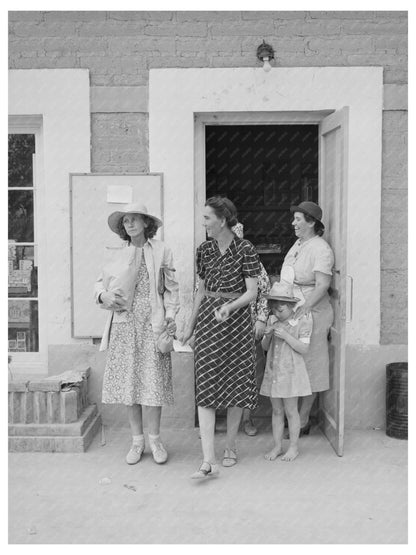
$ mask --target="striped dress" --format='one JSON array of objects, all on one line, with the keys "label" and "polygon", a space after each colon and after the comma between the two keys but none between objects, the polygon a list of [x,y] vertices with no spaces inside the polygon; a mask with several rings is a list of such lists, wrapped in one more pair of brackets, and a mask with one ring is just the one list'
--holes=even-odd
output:
[{"label": "striped dress", "polygon": [[[246,306],[233,312],[225,322],[217,322],[213,312],[225,303],[228,299],[205,296],[201,302],[195,332],[195,354],[196,402],[198,406],[217,409],[237,406],[244,408],[254,409],[257,405],[257,394],[254,364],[254,333],[250,307]],[[217,241],[210,238],[197,248],[197,272],[200,278],[204,280],[206,290],[242,294],[246,290],[245,278],[252,278],[260,276],[260,264],[258,256],[253,246],[249,241],[235,237],[225,253],[221,254]]]}]

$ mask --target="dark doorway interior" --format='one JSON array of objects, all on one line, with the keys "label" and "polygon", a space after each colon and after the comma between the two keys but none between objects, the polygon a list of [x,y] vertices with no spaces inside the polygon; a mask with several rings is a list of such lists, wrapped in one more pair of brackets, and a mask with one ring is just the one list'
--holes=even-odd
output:
[{"label": "dark doorway interior", "polygon": [[207,198],[216,194],[225,195],[234,202],[238,210],[239,220],[244,226],[245,237],[255,245],[265,268],[272,275],[279,274],[284,256],[295,240],[291,224],[290,206],[305,200],[318,201],[318,125],[212,125],[206,127],[206,194]]},{"label": "dark doorway interior", "polygon": [[[279,275],[284,256],[296,239],[291,226],[292,217],[289,207],[304,200],[318,201],[318,125],[207,125],[206,130],[206,198],[218,194],[226,196],[234,202],[237,208],[239,220],[244,226],[244,236],[255,245],[266,270],[273,281]],[[254,414],[254,421],[260,432],[270,429],[271,419],[270,401],[266,398],[259,396],[259,405]],[[217,428],[225,429],[225,411],[217,411]],[[257,360],[257,373],[263,373],[264,360]]]}]

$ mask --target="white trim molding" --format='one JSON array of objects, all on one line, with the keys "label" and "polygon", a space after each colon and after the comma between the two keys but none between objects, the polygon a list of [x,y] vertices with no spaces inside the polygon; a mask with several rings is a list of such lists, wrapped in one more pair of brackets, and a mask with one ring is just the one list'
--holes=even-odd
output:
[{"label": "white trim molding", "polygon": [[150,69],[149,74],[149,142],[150,172],[164,172],[165,194],[165,222],[166,238],[172,245],[176,258],[183,303],[187,305],[192,302],[195,243],[194,239],[195,197],[201,185],[195,180],[195,169],[201,161],[196,158],[195,118],[203,114],[240,113],[242,122],[249,113],[270,112],[282,113],[332,111],[348,106],[350,113],[349,127],[347,229],[347,273],[354,277],[354,318],[347,326],[347,343],[361,345],[378,345],[380,336],[380,238],[383,76],[383,67],[299,67],[295,68],[273,68],[268,74],[261,68],[228,68]]},{"label": "white trim molding", "polygon": [[48,274],[43,277],[47,280],[46,313],[47,346],[54,344],[66,344],[79,342],[71,338],[71,305],[69,220],[70,214],[69,173],[90,172],[90,122],[89,71],[84,69],[43,69],[39,70],[9,70],[9,116],[11,122],[22,121],[21,125],[26,125],[29,121],[37,122],[41,121],[42,181],[39,186],[42,191],[42,205],[38,207],[38,216],[43,228],[40,239],[44,254],[43,259]]}]

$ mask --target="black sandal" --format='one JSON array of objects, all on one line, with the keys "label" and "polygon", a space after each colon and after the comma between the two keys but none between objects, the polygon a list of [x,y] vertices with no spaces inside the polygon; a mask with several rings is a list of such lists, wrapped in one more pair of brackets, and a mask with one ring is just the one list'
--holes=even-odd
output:
[{"label": "black sandal", "polygon": [[203,461],[198,470],[191,475],[191,479],[203,479],[209,477],[215,476],[219,474],[219,465],[215,463],[211,463],[204,461]]}]

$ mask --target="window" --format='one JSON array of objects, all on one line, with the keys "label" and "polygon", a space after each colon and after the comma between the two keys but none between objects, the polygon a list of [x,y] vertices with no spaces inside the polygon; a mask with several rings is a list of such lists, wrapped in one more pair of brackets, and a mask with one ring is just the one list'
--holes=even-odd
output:
[{"label": "window", "polygon": [[19,133],[9,133],[8,142],[8,298],[8,352],[23,352],[35,353],[39,352],[38,285],[38,254],[35,217],[36,181],[35,163],[36,149],[36,133]]}]

